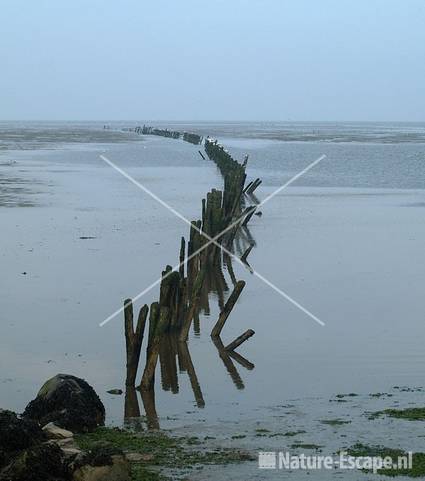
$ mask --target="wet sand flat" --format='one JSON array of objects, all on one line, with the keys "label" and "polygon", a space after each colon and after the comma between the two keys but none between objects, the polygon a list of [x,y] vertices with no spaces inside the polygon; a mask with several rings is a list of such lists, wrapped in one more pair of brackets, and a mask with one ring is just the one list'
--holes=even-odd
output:
[{"label": "wet sand flat", "polygon": [[[253,218],[250,229],[256,245],[249,258],[251,266],[323,320],[327,326],[320,326],[245,269],[234,265],[236,276],[248,283],[222,335],[228,342],[250,327],[257,334],[239,350],[256,368],[248,370],[235,363],[244,388],[236,387],[208,336],[219,312],[217,298],[210,297],[210,315],[201,317],[200,334],[190,333],[189,350],[205,400],[205,408],[197,409],[188,376],[179,374],[179,394],[163,391],[157,379],[156,405],[161,427],[195,433],[200,429],[231,444],[234,433],[247,436],[238,442],[254,449],[279,447],[279,437],[255,436],[256,429],[266,429],[273,434],[296,429],[308,431],[300,440],[324,444],[329,451],[346,442],[343,438],[329,444],[329,427],[318,422],[322,418],[350,417],[351,424],[343,428],[353,442],[372,429],[363,416],[364,411],[421,401],[420,392],[400,395],[394,386],[423,386],[423,282],[424,194],[419,160],[425,151],[424,144],[391,145],[292,143],[224,137],[220,139],[240,159],[249,152],[249,176],[265,179],[257,194],[261,200],[322,152],[328,157],[317,169],[262,207],[263,216]],[[203,195],[213,187],[221,188],[222,179],[212,162],[202,160],[194,146],[178,141],[151,137],[127,142],[79,143],[76,149],[64,144],[52,149],[5,150],[0,159],[0,185],[13,190],[7,194],[14,207],[0,206],[2,284],[0,292],[2,308],[0,403],[2,407],[21,411],[47,377],[63,371],[86,378],[100,394],[106,406],[109,423],[121,425],[124,411],[124,397],[105,394],[108,389],[123,387],[125,371],[123,321],[120,315],[101,329],[98,323],[122,305],[124,298],[135,295],[158,278],[165,265],[177,262],[180,236],[187,234],[187,226],[99,159],[101,152],[189,218],[198,219]],[[402,446],[410,435],[421,447],[419,428],[403,426],[393,444]],[[373,439],[384,442],[391,427],[376,420]],[[360,393],[347,403],[330,402],[338,393]],[[159,296],[156,288],[137,304],[150,303]],[[388,391],[394,395],[377,400],[368,394]],[[321,431],[312,436],[311,426],[320,426]],[[241,467],[240,479],[251,479]]]}]

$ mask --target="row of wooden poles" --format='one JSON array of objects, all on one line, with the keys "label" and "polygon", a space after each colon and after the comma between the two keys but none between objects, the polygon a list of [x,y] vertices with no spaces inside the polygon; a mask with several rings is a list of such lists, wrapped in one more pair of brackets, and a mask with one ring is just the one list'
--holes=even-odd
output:
[{"label": "row of wooden poles", "polygon": [[184,132],[166,129],[161,129],[149,126],[143,125],[142,127],[138,126],[133,129],[135,133],[139,134],[148,135],[155,135],[164,137],[168,138],[177,139],[181,138],[185,141],[191,143],[195,145],[201,145],[203,137],[196,133]]},{"label": "row of wooden poles", "polygon": [[[220,245],[213,243],[210,239],[216,239],[217,244],[232,243],[238,230],[245,227],[255,210],[256,206],[243,210],[247,159],[242,163],[237,162],[215,141],[208,138],[205,142],[205,150],[208,157],[216,163],[224,179],[224,191],[212,189],[202,201],[202,219],[192,221],[188,239],[181,238],[179,255],[180,267],[176,272],[168,264],[162,273],[159,300],[149,306],[145,304],[140,310],[135,325],[132,299],[124,300],[124,317],[127,361],[126,386],[135,387],[142,346],[148,319],[146,361],[140,384],[141,391],[152,391],[158,359],[166,359],[167,353],[163,351],[168,335],[178,346],[172,351],[186,353],[188,335],[192,323],[199,315],[202,290],[206,279],[211,272],[220,271],[223,255]],[[255,333],[250,328],[225,347],[221,340],[220,335],[231,312],[245,286],[245,281],[235,279],[233,290],[226,302],[222,305],[219,316],[211,332],[212,339],[226,365],[230,355],[249,368],[250,363],[234,350]],[[198,405],[201,406],[203,401],[196,393],[196,381],[193,386]],[[175,382],[170,381],[169,387],[173,390]],[[242,257],[246,258],[249,252],[245,252]],[[225,230],[234,223],[232,229]],[[227,232],[220,236],[223,231]]]},{"label": "row of wooden poles", "polygon": [[[215,162],[226,180],[237,188],[242,184],[244,185],[246,178],[245,170],[248,160],[248,156],[245,157],[243,164],[241,164],[235,160],[225,148],[214,139],[207,137],[205,141],[205,150],[210,159]],[[252,194],[262,182],[258,177],[255,180],[248,183],[242,190],[243,193]]]},{"label": "row of wooden poles", "polygon": [[[227,218],[230,218],[235,225],[230,231],[227,240],[226,247],[231,250],[237,235],[241,233],[243,227],[248,235],[247,226],[251,218],[256,212],[256,205],[258,202],[254,194],[254,190],[261,184],[261,179],[256,179],[245,187],[246,177],[246,168],[248,161],[248,155],[246,155],[243,163],[240,163],[232,157],[226,149],[216,140],[207,137],[205,140],[205,151],[209,158],[215,162],[224,179],[224,192],[223,203]],[[255,244],[252,239],[249,239],[249,244],[245,251],[242,253],[241,260],[247,263],[247,258]],[[253,203],[246,207],[245,202],[245,196],[249,197]],[[233,221],[236,217],[237,222]]]}]

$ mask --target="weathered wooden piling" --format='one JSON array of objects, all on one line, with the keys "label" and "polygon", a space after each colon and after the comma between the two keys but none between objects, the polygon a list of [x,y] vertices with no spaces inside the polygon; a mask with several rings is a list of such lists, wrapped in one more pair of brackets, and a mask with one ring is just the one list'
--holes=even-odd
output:
[{"label": "weathered wooden piling", "polygon": [[185,141],[197,145],[201,144],[203,137],[199,134],[187,132],[181,132],[172,130],[155,128],[150,126],[143,125],[143,127],[137,127],[133,130],[137,133],[145,135],[155,135],[164,137],[168,138],[177,139],[181,138]]},{"label": "weathered wooden piling", "polygon": [[182,275],[181,266],[178,272],[172,270],[171,266],[166,266],[166,268],[162,273],[162,279],[160,287],[160,295],[159,304],[160,310],[165,306],[168,310],[168,316],[164,332],[171,330],[175,330],[179,329],[182,321],[182,309],[185,303],[186,289],[186,284],[185,279]]},{"label": "weathered wooden piling", "polygon": [[149,322],[148,341],[147,352],[148,352],[152,344],[156,327],[157,323],[159,319],[159,303],[157,302],[153,302],[150,307],[149,318]]},{"label": "weathered wooden piling", "polygon": [[242,216],[243,216],[242,226],[246,227],[248,223],[251,218],[254,214],[256,210],[256,207],[254,206],[249,206],[244,212]]},{"label": "weathered wooden piling", "polygon": [[188,310],[186,311],[186,315],[180,330],[179,339],[181,342],[185,342],[187,339],[191,324],[197,309],[198,309],[199,301],[204,280],[206,272],[205,267],[198,272],[193,288]]},{"label": "weathered wooden piling", "polygon": [[142,377],[141,386],[142,389],[147,390],[151,388],[153,384],[155,371],[159,354],[159,349],[162,336],[167,329],[169,321],[169,309],[163,305],[159,310],[159,319],[155,321],[155,326],[153,329],[152,338],[148,347],[146,363]]},{"label": "weathered wooden piling", "polygon": [[242,291],[245,286],[245,281],[241,280],[237,282],[237,283],[233,291],[229,297],[223,309],[220,314],[218,319],[211,333],[211,337],[219,337],[222,330],[224,326],[226,321],[239,297]]},{"label": "weathered wooden piling", "polygon": [[246,193],[249,194],[253,193],[258,187],[262,182],[262,180],[258,178],[256,180],[250,184],[249,188],[246,189]]},{"label": "weathered wooden piling", "polygon": [[254,335],[256,333],[251,329],[246,330],[243,334],[239,336],[233,341],[224,348],[228,351],[232,351],[234,350],[244,342]]},{"label": "weathered wooden piling", "polygon": [[197,145],[201,144],[202,140],[202,136],[199,135],[195,133],[184,132],[183,135],[183,140],[192,144]]},{"label": "weathered wooden piling", "polygon": [[185,275],[185,256],[186,248],[185,244],[185,239],[182,235],[181,240],[179,259],[180,264],[179,271],[181,279],[184,279]]},{"label": "weathered wooden piling", "polygon": [[158,430],[160,428],[155,402],[155,394],[154,387],[153,384],[150,388],[141,390],[141,396],[146,416],[147,421],[148,429],[154,430]]},{"label": "weathered wooden piling", "polygon": [[195,335],[195,336],[199,336],[201,331],[200,325],[200,321],[199,310],[196,310],[193,319],[193,331]]},{"label": "weathered wooden piling", "polygon": [[138,401],[137,396],[137,392],[133,386],[126,385],[125,397],[124,414],[124,419],[135,418],[140,417],[140,410]]},{"label": "weathered wooden piling", "polygon": [[250,181],[244,188],[243,193],[246,193],[253,183],[253,181]]},{"label": "weathered wooden piling", "polygon": [[140,133],[144,135],[155,135],[164,137],[169,138],[176,139],[180,138],[181,134],[180,132],[166,129],[162,129],[154,128],[149,126],[143,125],[142,129],[141,127],[136,127],[135,131],[136,133]]},{"label": "weathered wooden piling", "polygon": [[251,244],[246,250],[242,256],[241,257],[241,261],[245,263],[247,263],[247,258],[254,246],[254,244]]},{"label": "weathered wooden piling", "polygon": [[207,138],[204,144],[206,152],[209,158],[215,162],[219,169],[223,177],[224,181],[223,206],[224,213],[226,217],[231,217],[236,214],[237,214],[240,208],[240,202],[244,188],[246,177],[245,169],[247,160],[242,164],[233,159],[229,153],[215,140]]},{"label": "weathered wooden piling", "polygon": [[126,378],[126,385],[134,387],[139,363],[142,343],[144,334],[146,319],[148,312],[148,306],[144,305],[140,310],[136,327],[134,330],[133,311],[133,304],[131,299],[126,299],[124,302],[125,336],[126,342],[126,352],[127,362],[126,367],[127,371]]},{"label": "weathered wooden piling", "polygon": [[[219,219],[212,220],[216,234],[227,227],[233,219],[241,213],[244,204],[243,193],[250,192],[250,196],[262,181],[258,178],[251,182],[245,187],[246,174],[245,171],[248,160],[247,154],[241,164],[232,157],[226,149],[215,140],[208,137],[205,140],[205,151],[209,158],[215,162],[219,169],[224,179],[224,189],[219,200],[217,194],[214,190],[210,194],[211,203],[214,204],[211,208],[215,215],[220,214],[220,222],[215,222]],[[166,129],[161,129],[150,127],[145,125],[142,127],[137,127],[135,131],[140,132],[146,135],[158,135],[166,137],[178,138],[182,137],[185,141],[190,142],[196,145],[202,143],[202,137],[198,134],[187,132],[182,133]],[[203,231],[209,236],[213,238],[213,232],[211,232],[211,219],[206,219],[208,207],[203,205],[202,226]],[[208,250],[208,255],[214,255],[217,250],[216,246],[212,245]],[[196,276],[196,271],[189,273],[193,276],[188,275],[188,282],[189,286]],[[189,250],[188,255],[196,250],[189,239]],[[245,219],[245,227],[251,217]],[[217,210],[217,200],[221,204]],[[201,244],[205,242],[205,238],[201,238]],[[239,223],[233,230],[240,228]],[[199,150],[200,155],[205,158],[202,152]],[[229,236],[234,237],[236,232]],[[204,252],[203,259],[207,256]],[[208,197],[206,202],[208,205]]]}]

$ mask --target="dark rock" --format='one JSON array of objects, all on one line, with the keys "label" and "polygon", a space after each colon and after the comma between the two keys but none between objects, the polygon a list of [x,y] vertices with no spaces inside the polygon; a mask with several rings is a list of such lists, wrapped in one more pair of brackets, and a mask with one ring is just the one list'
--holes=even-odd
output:
[{"label": "dark rock", "polygon": [[123,390],[119,389],[112,389],[107,391],[108,394],[117,395],[121,395],[123,394]]},{"label": "dark rock", "polygon": [[57,426],[53,423],[49,423],[42,428],[43,431],[49,439],[55,439],[60,440],[73,439],[73,433],[70,431],[64,429]]},{"label": "dark rock", "polygon": [[98,426],[104,424],[105,416],[105,409],[101,401],[92,387],[84,380],[70,375],[58,374],[46,382],[40,390],[36,398],[28,404],[24,412],[23,416],[37,421],[42,425],[52,422],[58,426],[74,432],[85,432],[93,430]]},{"label": "dark rock", "polygon": [[120,449],[108,442],[99,442],[94,445],[90,451],[83,454],[74,460],[71,464],[73,475],[73,481],[130,481],[131,476],[130,465]]},{"label": "dark rock", "polygon": [[29,419],[21,419],[14,413],[10,411],[0,410],[0,467],[5,466],[10,460],[14,456],[20,451],[29,448],[42,441],[46,438],[38,423]]},{"label": "dark rock", "polygon": [[108,442],[99,442],[85,455],[83,459],[83,463],[88,465],[95,466],[104,466],[113,464],[113,455],[123,455],[122,450]]},{"label": "dark rock", "polygon": [[0,481],[64,481],[70,478],[67,468],[63,462],[62,452],[60,448],[53,444],[40,444],[23,451],[16,457],[0,473]]},{"label": "dark rock", "polygon": [[82,466],[76,469],[73,473],[73,481],[131,481],[131,471],[130,464],[123,455],[111,455],[111,464],[95,466],[88,464]]}]

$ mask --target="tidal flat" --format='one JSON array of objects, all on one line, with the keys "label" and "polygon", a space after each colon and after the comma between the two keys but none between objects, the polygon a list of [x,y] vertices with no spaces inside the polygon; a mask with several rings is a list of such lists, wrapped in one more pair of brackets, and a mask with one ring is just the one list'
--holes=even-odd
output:
[{"label": "tidal flat", "polygon": [[[216,136],[238,160],[249,154],[249,181],[259,176],[264,181],[255,193],[261,200],[322,154],[328,156],[317,167],[261,208],[263,216],[253,216],[249,231],[256,244],[248,259],[252,267],[326,323],[320,326],[242,266],[233,265],[237,277],[247,284],[226,325],[223,337],[228,343],[249,327],[256,333],[239,351],[249,363],[250,370],[236,362],[237,383],[224,365],[209,335],[219,313],[219,293],[210,294],[208,311],[201,315],[199,327],[190,334],[188,349],[206,405],[198,407],[188,374],[178,372],[178,393],[164,388],[158,373],[154,399],[158,427],[174,436],[197,437],[207,446],[246,450],[251,453],[316,448],[327,455],[357,444],[425,452],[422,420],[409,421],[401,416],[380,416],[369,420],[369,413],[423,408],[423,305],[422,300],[425,185],[422,166],[425,150],[420,130],[411,142],[400,142],[400,127],[392,126],[385,142],[380,142],[381,125],[360,139],[344,127],[338,143],[308,133],[309,127],[299,125],[295,141],[286,141],[263,125],[260,136],[256,125],[191,125],[186,128]],[[135,393],[142,417],[125,421],[125,349],[122,314],[99,328],[99,324],[122,305],[123,299],[137,295],[158,278],[165,265],[177,263],[180,236],[188,234],[186,225],[98,158],[102,153],[191,220],[198,218],[202,199],[211,188],[222,188],[222,177],[213,163],[200,157],[197,147],[177,140],[143,136],[121,131],[130,124],[122,122],[103,132],[102,125],[7,126],[0,154],[0,197],[2,286],[0,292],[2,307],[0,406],[20,412],[46,379],[62,371],[87,379],[105,402],[108,426],[148,429],[149,423],[140,394]],[[230,479],[269,479],[283,474],[258,471],[255,460],[190,472],[190,479],[216,479],[217,468]],[[336,472],[331,475],[348,479],[376,479],[371,473]],[[139,300],[138,307],[159,297],[155,289]],[[223,267],[223,277],[230,286],[229,272]],[[116,388],[124,391],[123,395],[107,393]],[[290,474],[304,480],[305,471]],[[314,476],[330,479],[324,471]]]}]

